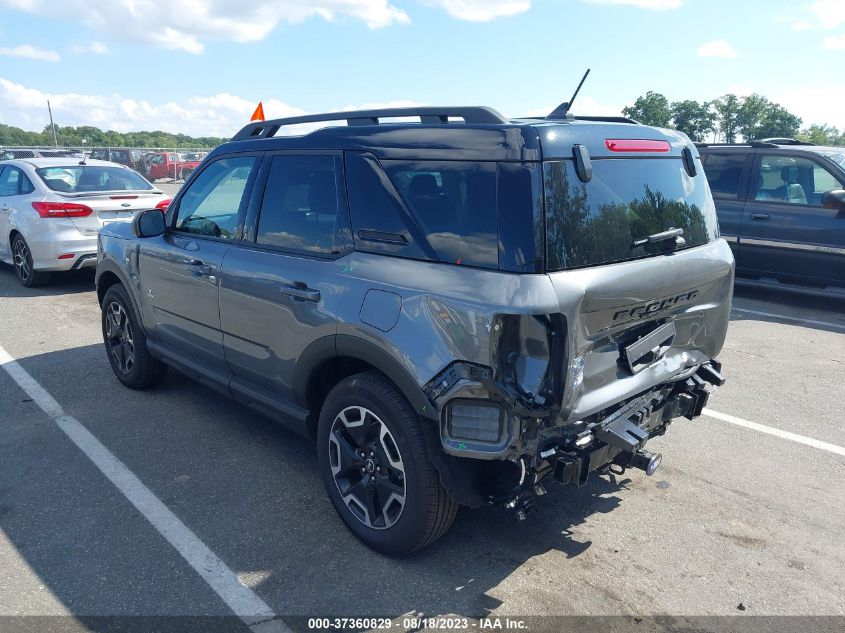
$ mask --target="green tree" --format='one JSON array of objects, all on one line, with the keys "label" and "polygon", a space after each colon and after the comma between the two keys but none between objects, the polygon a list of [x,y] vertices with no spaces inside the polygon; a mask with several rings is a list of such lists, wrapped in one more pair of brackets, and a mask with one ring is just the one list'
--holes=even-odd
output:
[{"label": "green tree", "polygon": [[759,133],[759,129],[766,113],[773,104],[766,98],[755,93],[741,99],[736,120],[736,127],[738,132],[746,139],[764,138]]},{"label": "green tree", "polygon": [[736,123],[737,131],[747,140],[775,137],[795,137],[798,133],[801,123],[801,119],[787,110],[782,106],[758,94],[753,94],[742,99],[737,115]]},{"label": "green tree", "polygon": [[678,102],[673,102],[670,107],[673,126],[686,134],[694,141],[701,141],[705,140],[706,135],[714,131],[715,127],[716,114],[711,109],[710,103],[706,102],[701,103],[694,100],[685,100]]},{"label": "green tree", "polygon": [[716,115],[716,119],[719,131],[725,142],[730,143],[736,142],[737,130],[737,121],[741,104],[740,100],[736,95],[730,94],[726,94],[712,102]]},{"label": "green tree", "polygon": [[841,133],[836,127],[825,125],[814,124],[800,131],[797,137],[800,140],[818,145],[845,145],[845,132]]},{"label": "green tree", "polygon": [[755,136],[749,138],[761,138],[780,137],[793,138],[797,136],[802,122],[801,118],[791,113],[782,106],[778,104],[770,103],[764,112],[762,119],[757,127]]},{"label": "green tree", "polygon": [[[212,148],[226,141],[227,139],[212,137],[193,137],[182,134],[175,134],[159,131],[149,131],[122,133],[112,130],[105,131],[93,126],[57,126],[56,129],[59,145],[70,147],[81,147],[83,138],[87,147],[137,147],[160,148]],[[9,146],[53,146],[52,131],[48,125],[42,132],[26,131],[16,127],[0,124],[0,145]]]},{"label": "green tree", "polygon": [[626,106],[622,111],[625,116],[632,118],[646,125],[661,127],[669,127],[672,116],[668,99],[663,95],[649,90],[645,95],[638,98],[632,106]]}]

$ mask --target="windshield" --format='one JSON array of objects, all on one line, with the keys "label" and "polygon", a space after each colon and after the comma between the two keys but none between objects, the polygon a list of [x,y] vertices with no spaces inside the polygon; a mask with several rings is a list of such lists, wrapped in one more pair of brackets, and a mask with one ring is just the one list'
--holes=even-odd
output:
[{"label": "windshield", "polygon": [[845,169],[845,148],[841,148],[841,149],[829,151],[824,151],[818,152],[838,164],[841,168]]},{"label": "windshield", "polygon": [[154,188],[136,172],[126,168],[106,166],[71,165],[67,166],[48,167],[35,170],[47,187],[54,191],[66,193],[74,193],[137,190],[150,190]]},{"label": "windshield", "polygon": [[592,161],[593,175],[589,183],[582,183],[571,160],[544,163],[547,270],[557,270],[602,264],[652,256],[655,252],[651,245],[633,246],[633,242],[673,228],[683,229],[684,248],[702,245],[716,238],[718,233],[714,204],[701,169],[696,177],[689,177],[681,159],[597,159]]}]

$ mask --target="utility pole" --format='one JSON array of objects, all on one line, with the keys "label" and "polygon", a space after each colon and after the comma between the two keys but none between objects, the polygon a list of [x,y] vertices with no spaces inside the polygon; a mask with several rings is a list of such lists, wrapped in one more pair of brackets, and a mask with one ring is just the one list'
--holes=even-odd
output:
[{"label": "utility pole", "polygon": [[52,113],[49,99],[47,101],[48,109],[51,127],[54,139],[54,143],[55,147],[58,147],[57,135],[55,125],[53,121]]}]

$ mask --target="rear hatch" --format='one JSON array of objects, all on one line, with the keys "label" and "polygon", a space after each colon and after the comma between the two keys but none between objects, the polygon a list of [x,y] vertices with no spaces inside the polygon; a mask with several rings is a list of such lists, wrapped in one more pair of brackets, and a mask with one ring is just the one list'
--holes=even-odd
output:
[{"label": "rear hatch", "polygon": [[594,140],[589,148],[570,150],[566,159],[544,161],[544,182],[547,270],[567,325],[567,366],[562,417],[569,421],[580,419],[665,382],[681,378],[721,351],[729,320],[733,279],[733,258],[727,243],[719,239],[714,204],[696,151],[686,137],[649,128],[620,125],[610,127],[613,136]]}]

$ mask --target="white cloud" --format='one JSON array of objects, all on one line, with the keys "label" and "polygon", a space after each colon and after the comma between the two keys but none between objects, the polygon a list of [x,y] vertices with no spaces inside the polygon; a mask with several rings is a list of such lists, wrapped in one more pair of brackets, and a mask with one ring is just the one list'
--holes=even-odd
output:
[{"label": "white cloud", "polygon": [[708,42],[699,47],[697,52],[699,57],[714,58],[732,58],[737,56],[737,53],[729,43],[723,40],[713,40],[715,41]]},{"label": "white cloud", "polygon": [[592,4],[617,5],[627,5],[639,8],[657,10],[667,10],[678,9],[684,4],[685,0],[580,0]]},{"label": "white cloud", "polygon": [[328,21],[344,18],[357,20],[374,29],[397,23],[407,23],[411,21],[406,13],[386,0],[174,0],[167,2],[155,2],[151,0],[87,0],[83,11],[75,2],[57,2],[53,0],[0,0],[0,4],[30,13],[79,21],[116,39],[127,38],[171,49],[197,54],[204,51],[205,42],[215,40],[250,42],[264,39],[280,22],[299,23],[316,16]]},{"label": "white cloud", "polygon": [[[118,94],[89,95],[77,93],[49,93],[0,77],[0,121],[29,130],[41,130],[48,123],[46,102],[49,98],[57,125],[92,125],[105,130],[112,129],[120,132],[161,130],[175,133],[179,132],[197,136],[230,137],[248,122],[258,102],[228,93],[222,93],[157,103],[146,99],[134,99]],[[304,115],[307,111],[277,99],[263,99],[264,112],[268,119]],[[353,104],[328,108],[339,111],[423,105],[417,102],[404,100],[378,103]],[[286,132],[300,134],[315,128],[317,124],[286,127]]]},{"label": "white cloud", "polygon": [[836,126],[840,129],[845,129],[845,111],[838,105],[845,102],[845,86],[828,84],[823,85],[792,85],[788,91],[768,95],[772,101],[780,104],[796,115],[802,118],[802,127],[806,127],[812,124],[824,124]]},{"label": "white cloud", "polygon": [[61,61],[58,53],[52,50],[37,48],[30,45],[20,45],[15,47],[4,47],[0,48],[0,55],[14,57],[25,58],[42,61],[55,62]]},{"label": "white cloud", "polygon": [[109,51],[108,47],[102,43],[97,41],[92,41],[85,45],[77,45],[72,47],[72,52],[79,54],[85,53],[100,54],[107,54]]},{"label": "white cloud", "polygon": [[810,8],[811,13],[815,15],[822,29],[833,29],[845,23],[845,3],[841,0],[817,0]]},{"label": "white cloud", "polygon": [[826,37],[823,43],[824,48],[831,50],[845,50],[845,35],[834,37]]},{"label": "white cloud", "polygon": [[532,4],[532,0],[426,0],[426,4],[441,6],[451,16],[459,19],[476,22],[486,22],[501,17],[514,15],[528,11]]},{"label": "white cloud", "polygon": [[810,30],[814,28],[812,24],[806,21],[796,21],[792,26],[793,30],[798,31],[806,31]]}]

